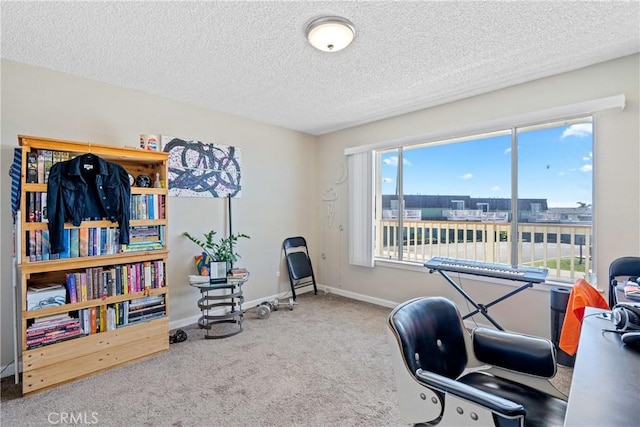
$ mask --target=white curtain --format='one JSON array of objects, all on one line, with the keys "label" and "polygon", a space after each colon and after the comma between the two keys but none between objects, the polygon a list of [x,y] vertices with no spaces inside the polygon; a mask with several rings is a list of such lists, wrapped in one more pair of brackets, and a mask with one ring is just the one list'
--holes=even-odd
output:
[{"label": "white curtain", "polygon": [[349,223],[349,264],[373,268],[373,202],[374,198],[373,189],[373,155],[372,151],[368,151],[348,155]]}]

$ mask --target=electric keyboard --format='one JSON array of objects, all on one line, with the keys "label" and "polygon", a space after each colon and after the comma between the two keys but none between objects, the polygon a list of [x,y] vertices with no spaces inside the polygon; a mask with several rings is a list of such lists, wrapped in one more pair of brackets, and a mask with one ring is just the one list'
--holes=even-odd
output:
[{"label": "electric keyboard", "polygon": [[438,257],[434,257],[424,263],[424,266],[430,269],[430,271],[444,271],[462,273],[518,281],[534,283],[541,283],[545,281],[548,271],[546,268],[540,268],[519,266],[515,267],[505,264],[497,264],[459,259]]}]

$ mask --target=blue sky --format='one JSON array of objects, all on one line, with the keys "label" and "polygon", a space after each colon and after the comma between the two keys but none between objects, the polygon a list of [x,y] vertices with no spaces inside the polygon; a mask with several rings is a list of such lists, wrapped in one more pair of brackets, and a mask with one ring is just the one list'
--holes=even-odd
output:
[{"label": "blue sky", "polygon": [[[445,144],[404,151],[404,194],[468,195],[472,197],[494,197],[509,198],[511,190],[511,135],[505,135],[458,143]],[[518,137],[519,177],[519,198],[546,198],[550,207],[577,207],[577,202],[592,203],[592,123],[575,124],[534,130],[520,133]],[[397,152],[383,154],[382,159],[383,194],[395,194],[397,162]]]}]

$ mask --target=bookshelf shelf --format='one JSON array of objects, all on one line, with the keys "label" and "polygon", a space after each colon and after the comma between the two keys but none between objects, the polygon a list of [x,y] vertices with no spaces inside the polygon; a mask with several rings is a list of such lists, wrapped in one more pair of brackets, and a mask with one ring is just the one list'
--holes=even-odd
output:
[{"label": "bookshelf shelf", "polygon": [[47,261],[36,261],[21,265],[22,273],[28,275],[34,273],[67,270],[78,268],[85,268],[96,267],[127,262],[141,262],[154,260],[160,258],[166,258],[168,254],[168,250],[154,250],[150,251],[142,251],[99,256],[60,259]]},{"label": "bookshelf shelf", "polygon": [[[167,153],[120,147],[19,135],[18,139],[22,150],[20,222],[16,236],[17,241],[19,282],[17,289],[21,309],[20,328],[23,369],[22,391],[24,395],[40,391],[127,363],[168,349],[168,287],[166,269],[169,253],[165,236],[168,226],[168,189],[162,188],[130,187],[129,244],[120,243],[120,223],[89,215],[94,220],[83,220],[77,228],[67,221],[62,228],[65,252],[54,253],[49,244],[48,202],[49,172],[56,163],[69,161],[75,157],[92,154],[107,162],[117,164],[133,177],[144,174],[167,182]],[[49,297],[37,288],[60,289],[66,296]],[[84,176],[89,182],[96,174]]]}]

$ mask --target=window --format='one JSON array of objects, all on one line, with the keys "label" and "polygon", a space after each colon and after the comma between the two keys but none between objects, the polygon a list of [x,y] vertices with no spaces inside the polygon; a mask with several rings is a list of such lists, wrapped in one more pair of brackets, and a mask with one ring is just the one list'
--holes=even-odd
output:
[{"label": "window", "polygon": [[489,212],[489,203],[484,203],[478,202],[476,205],[477,209],[481,211],[482,212]]},{"label": "window", "polygon": [[376,151],[374,253],[376,258],[422,263],[433,256],[444,256],[485,262],[518,265],[543,266],[549,269],[549,279],[569,282],[589,271],[592,240],[592,159],[593,155],[592,118],[588,117],[500,130],[454,139],[420,143]]},{"label": "window", "polygon": [[464,200],[452,200],[451,203],[451,209],[456,210],[464,210],[465,203]]}]

